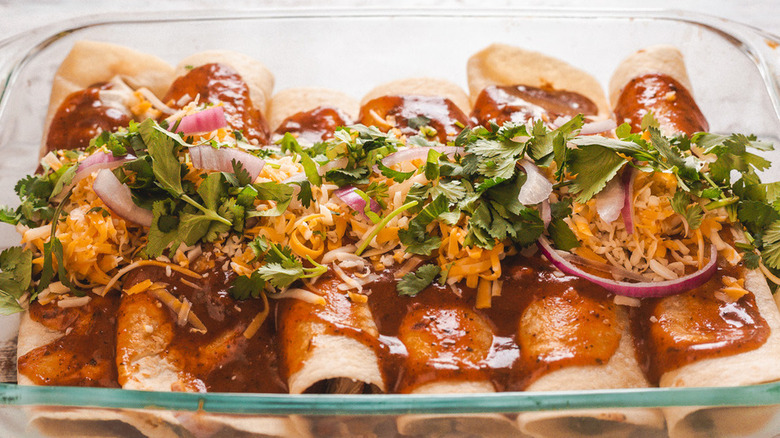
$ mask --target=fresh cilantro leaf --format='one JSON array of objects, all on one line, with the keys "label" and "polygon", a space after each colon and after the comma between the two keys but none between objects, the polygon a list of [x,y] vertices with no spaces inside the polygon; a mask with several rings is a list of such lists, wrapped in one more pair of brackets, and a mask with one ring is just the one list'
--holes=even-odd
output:
[{"label": "fresh cilantro leaf", "polygon": [[432,283],[435,278],[441,271],[441,267],[431,264],[420,266],[415,272],[411,272],[403,276],[401,280],[398,283],[396,288],[399,296],[407,296],[414,297]]},{"label": "fresh cilantro leaf", "polygon": [[780,268],[780,220],[771,223],[763,237],[763,248],[761,251],[762,259],[765,265],[776,270]]},{"label": "fresh cilantro leaf", "polygon": [[301,202],[304,207],[308,208],[313,201],[313,195],[312,191],[311,184],[308,180],[294,183],[300,187],[300,190],[298,194],[298,198]]},{"label": "fresh cilantro leaf", "polygon": [[257,198],[263,200],[268,200],[276,202],[275,208],[262,211],[253,211],[248,214],[251,217],[259,216],[262,217],[273,217],[278,216],[284,213],[292,199],[294,193],[294,189],[291,185],[273,182],[255,183],[253,186],[258,192]]},{"label": "fresh cilantro leaf", "polygon": [[625,164],[626,160],[611,149],[597,145],[581,146],[570,151],[569,169],[575,174],[574,182],[570,187],[571,193],[578,194],[576,201],[583,204],[593,197],[596,193],[600,192]]},{"label": "fresh cilantro leaf", "polygon": [[656,129],[660,127],[660,123],[655,118],[652,112],[650,111],[643,116],[640,125],[641,130],[646,130],[649,128],[656,128]]},{"label": "fresh cilantro leaf", "polygon": [[285,133],[285,134],[281,141],[282,151],[287,150],[297,153],[301,158],[301,163],[304,167],[304,171],[310,183],[316,186],[320,186],[322,183],[322,179],[318,172],[318,167],[310,155],[303,151],[296,138],[291,133]]},{"label": "fresh cilantro leaf", "polygon": [[422,127],[429,125],[432,120],[424,115],[418,115],[407,120],[407,124],[411,129],[418,130]]},{"label": "fresh cilantro leaf", "polygon": [[415,174],[415,171],[406,172],[402,172],[394,170],[379,162],[378,167],[382,175],[386,177],[390,178],[399,183],[405,181],[410,178]]},{"label": "fresh cilantro leaf", "polygon": [[244,275],[236,277],[229,290],[232,297],[238,300],[244,300],[250,298],[258,298],[260,294],[265,286],[265,281],[259,272],[253,272],[250,276]]},{"label": "fresh cilantro leaf", "polygon": [[684,218],[686,225],[686,227],[694,230],[699,228],[704,216],[704,212],[701,206],[693,200],[689,194],[682,191],[676,192],[671,201],[671,205],[674,211]]},{"label": "fresh cilantro leaf", "polygon": [[208,175],[201,183],[196,192],[202,197],[205,207],[212,210],[216,210],[222,197],[227,196],[227,188],[224,183],[225,181],[222,173],[217,172]]},{"label": "fresh cilantro leaf", "polygon": [[553,219],[549,225],[548,230],[556,248],[565,251],[569,251],[573,248],[580,246],[580,242],[567,223],[561,219]]},{"label": "fresh cilantro leaf", "polygon": [[141,135],[147,147],[148,152],[152,159],[152,169],[158,185],[176,198],[181,197],[184,193],[182,186],[181,179],[182,165],[179,161],[175,151],[175,145],[172,139],[155,129],[156,123],[153,119],[148,119],[138,125],[138,131]]},{"label": "fresh cilantro leaf", "polygon": [[763,202],[748,200],[739,203],[738,208],[738,218],[751,234],[760,234],[765,229],[775,222],[780,220],[780,213],[770,205]]},{"label": "fresh cilantro leaf", "polygon": [[235,159],[231,159],[231,163],[233,170],[233,172],[236,177],[239,186],[247,186],[253,182],[251,177],[248,171],[246,170],[241,162]]},{"label": "fresh cilantro leaf", "polygon": [[153,219],[148,236],[148,240],[145,252],[149,258],[155,258],[161,255],[166,248],[172,246],[171,250],[175,251],[178,247],[181,241],[178,237],[178,230],[179,220],[178,215],[173,214],[173,202],[169,200],[162,200],[154,202],[152,210],[153,214]]},{"label": "fresh cilantro leaf", "polygon": [[18,301],[30,286],[32,277],[32,252],[20,247],[11,247],[0,252],[0,315],[7,315],[19,312],[24,310]]},{"label": "fresh cilantro leaf", "polygon": [[399,238],[402,244],[406,246],[408,252],[416,254],[427,255],[440,246],[441,238],[437,236],[429,235],[426,231],[427,226],[442,214],[449,211],[449,202],[445,196],[440,195],[432,202],[423,208],[409,223],[407,229],[399,230]]}]

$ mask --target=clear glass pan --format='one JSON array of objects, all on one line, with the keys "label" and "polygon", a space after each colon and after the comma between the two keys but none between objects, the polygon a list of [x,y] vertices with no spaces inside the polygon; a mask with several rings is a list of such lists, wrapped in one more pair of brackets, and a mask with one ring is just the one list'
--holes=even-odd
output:
[{"label": "clear glass pan", "polygon": [[[496,41],[533,49],[562,59],[592,73],[605,86],[616,65],[630,53],[652,44],[672,44],[683,50],[697,101],[709,120],[712,132],[749,132],[778,143],[780,136],[780,65],[779,38],[756,29],[720,19],[671,11],[635,12],[606,11],[448,10],[333,10],[321,9],[201,13],[186,12],[162,17],[151,14],[86,17],[0,41],[0,151],[12,159],[0,160],[0,204],[16,205],[14,182],[35,169],[53,72],[76,40],[91,39],[121,44],[159,56],[173,64],[186,55],[207,49],[231,49],[260,59],[276,75],[276,90],[299,86],[316,86],[338,89],[359,97],[377,84],[411,75],[448,78],[466,88],[466,60],[471,54]],[[165,410],[245,414],[299,415],[383,415],[453,413],[513,413],[525,411],[615,407],[780,405],[780,383],[734,388],[692,388],[418,396],[410,395],[353,396],[313,395],[198,394],[59,387],[25,387],[0,383],[0,422],[20,431],[26,406],[64,406],[139,409],[153,407]],[[15,318],[0,318],[0,345],[11,345],[16,337]],[[12,226],[0,227],[0,248],[14,245],[19,239]],[[770,169],[763,178],[773,181],[780,179],[776,169]],[[780,161],[775,151],[768,158]]]}]

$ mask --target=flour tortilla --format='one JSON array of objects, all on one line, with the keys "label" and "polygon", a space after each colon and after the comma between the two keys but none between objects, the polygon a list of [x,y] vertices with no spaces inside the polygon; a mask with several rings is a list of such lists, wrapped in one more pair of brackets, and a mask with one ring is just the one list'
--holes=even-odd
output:
[{"label": "flour tortilla", "polygon": [[[780,381],[780,313],[762,274],[752,270],[746,276],[745,287],[753,293],[760,313],[767,322],[771,330],[769,338],[761,347],[746,353],[697,361],[662,375],[659,387],[715,387],[752,385]],[[664,409],[671,437],[688,437],[711,436],[713,432],[722,433],[750,426],[758,428],[778,412],[777,407],[754,408],[716,408],[681,407]]]},{"label": "flour tortilla", "polygon": [[[626,436],[633,433],[642,436],[663,435],[664,419],[660,410],[653,409],[605,408],[596,410],[572,410],[522,413],[517,417],[520,428],[524,433],[536,437],[587,437],[597,433],[601,436],[610,437]],[[617,349],[606,365],[570,366],[545,374],[527,387],[525,391],[548,391],[641,388],[649,387],[649,383],[642,372],[636,357],[626,309],[618,307],[617,314],[622,335]],[[583,423],[587,423],[588,430],[579,429]]]},{"label": "flour tortilla", "polygon": [[350,116],[353,120],[357,118],[359,110],[359,104],[357,100],[347,94],[334,90],[322,88],[293,88],[280,91],[273,96],[269,106],[267,119],[272,131],[275,131],[285,119],[299,112],[309,111],[321,106],[327,106],[339,109]]},{"label": "flour tortilla", "polygon": [[360,105],[362,106],[370,100],[384,96],[393,95],[414,95],[443,97],[448,99],[454,103],[464,114],[469,114],[470,110],[469,100],[467,95],[460,86],[444,79],[422,77],[420,78],[410,78],[393,81],[378,86],[367,93],[362,99]]},{"label": "flour tortilla", "polygon": [[[522,437],[515,424],[508,416],[497,414],[463,414],[441,415],[407,415],[399,416],[397,421],[398,432],[404,435],[410,435],[430,437],[473,436],[496,438]],[[466,381],[440,381],[422,385],[414,390],[412,394],[455,394],[494,393],[495,389],[491,383],[487,381],[470,382]]]},{"label": "flour tortilla", "polygon": [[71,93],[82,90],[97,83],[108,82],[117,76],[134,89],[146,87],[159,98],[166,92],[174,78],[174,70],[172,66],[155,56],[139,52],[126,47],[107,43],[86,40],[76,42],[56,72],[54,77],[48,110],[45,120],[43,142],[45,144],[52,118],[61,104]]},{"label": "flour tortilla", "polygon": [[[780,312],[762,274],[756,271],[746,273],[745,287],[754,294],[759,311],[771,330],[768,340],[760,348],[741,354],[700,360],[663,374],[660,378],[659,387],[721,387],[750,385],[780,381],[780,331]],[[685,86],[690,92],[690,85],[682,55],[676,48],[669,46],[655,46],[640,51],[630,56],[619,66],[610,82],[610,94],[613,101],[617,99],[624,86],[633,78],[649,73],[660,73],[669,75]],[[705,436],[714,433],[720,433],[742,423],[742,416],[751,412],[763,412],[765,410],[685,407],[663,408],[670,435],[674,437]],[[735,232],[735,239],[742,240],[742,236]],[[753,424],[761,424],[757,419]]]},{"label": "flour tortilla", "polygon": [[271,72],[260,61],[239,52],[214,50],[193,54],[181,60],[177,65],[175,72],[175,77],[185,76],[191,68],[206,64],[215,63],[225,64],[236,71],[248,85],[251,99],[253,104],[263,115],[267,113],[275,81]]},{"label": "flour tortilla", "polygon": [[504,86],[523,85],[542,88],[549,87],[554,89],[579,93],[594,102],[598,109],[598,117],[609,118],[609,108],[601,84],[591,75],[565,62],[541,53],[503,44],[492,44],[469,58],[467,68],[470,98],[473,104],[482,90],[486,87],[492,85]]},{"label": "flour tortilla", "polygon": [[277,321],[282,321],[278,330],[283,359],[289,372],[288,385],[290,394],[300,394],[306,392],[350,393],[368,388],[372,392],[384,392],[386,388],[375,349],[347,331],[333,333],[330,321],[338,321],[370,337],[378,337],[378,330],[367,303],[352,302],[338,287],[342,280],[335,278],[321,280],[314,285],[325,300],[325,304],[314,304],[294,299],[289,300],[281,310]]},{"label": "flour tortilla", "polygon": [[682,53],[676,47],[663,45],[649,47],[638,51],[622,61],[611,77],[609,84],[610,105],[615,107],[624,87],[634,78],[648,74],[656,73],[668,75],[676,80],[686,88],[693,96],[691,84],[686,69]]}]

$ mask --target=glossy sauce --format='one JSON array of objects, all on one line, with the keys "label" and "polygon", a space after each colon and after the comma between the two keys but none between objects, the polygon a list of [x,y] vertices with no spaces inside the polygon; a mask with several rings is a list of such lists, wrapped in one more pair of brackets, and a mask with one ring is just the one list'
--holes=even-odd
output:
[{"label": "glossy sauce", "polygon": [[435,138],[445,144],[449,138],[453,138],[463,129],[458,126],[471,126],[470,120],[453,102],[448,99],[440,97],[411,95],[402,96],[385,96],[373,99],[367,102],[361,107],[358,122],[367,125],[373,125],[386,132],[390,129],[387,120],[393,120],[392,125],[408,136],[420,134],[420,127],[426,125],[436,130]]},{"label": "glossy sauce", "polygon": [[224,112],[229,125],[232,129],[241,131],[246,139],[257,141],[260,145],[269,144],[269,129],[266,121],[260,111],[254,107],[250,97],[249,87],[240,75],[227,65],[213,63],[203,65],[192,69],[185,75],[176,79],[162,101],[174,107],[180,107],[176,105],[183,96],[189,96],[191,100],[200,95],[200,103],[223,103]]},{"label": "glossy sauce", "polygon": [[[185,298],[192,303],[192,310],[208,329],[206,333],[195,332],[189,324],[180,327],[174,323],[173,338],[163,355],[177,367],[192,376],[210,392],[238,392],[287,393],[286,384],[280,379],[274,337],[274,311],[270,313],[258,332],[249,340],[242,334],[256,314],[264,309],[261,299],[235,300],[229,294],[228,288],[233,276],[218,269],[207,271],[208,276],[200,280],[196,280],[176,274],[166,277],[164,268],[146,267],[137,270],[132,278],[129,273],[124,288],[146,279],[168,283],[168,291],[179,299]],[[166,313],[173,321],[177,321],[177,315],[165,306]],[[196,287],[183,283],[183,279],[198,286]]]},{"label": "glossy sauce", "polygon": [[131,119],[128,115],[116,108],[104,104],[100,99],[100,91],[111,89],[111,84],[98,84],[70,94],[62,103],[53,117],[46,142],[46,152],[61,149],[84,149],[89,145],[90,140],[104,131],[114,132],[121,127],[126,127]]},{"label": "glossy sauce", "polygon": [[766,320],[761,316],[752,293],[748,293],[736,301],[721,300],[713,293],[722,287],[722,275],[744,278],[743,269],[738,266],[723,268],[704,285],[685,293],[669,297],[643,300],[640,308],[633,312],[632,323],[642,364],[650,381],[657,384],[663,374],[699,360],[733,355],[753,350],[764,344],[771,332]]},{"label": "glossy sauce", "polygon": [[626,122],[630,124],[634,132],[640,132],[642,119],[648,112],[652,112],[659,125],[673,132],[680,132],[690,135],[696,132],[707,131],[709,126],[701,111],[688,90],[672,77],[660,74],[648,74],[633,79],[625,86],[614,109],[615,116],[618,124]]},{"label": "glossy sauce", "polygon": [[562,116],[574,116],[578,114],[593,115],[598,114],[598,108],[590,99],[577,93],[567,91],[543,89],[524,85],[517,85],[513,86],[489,86],[482,90],[474,105],[472,116],[480,125],[487,126],[491,120],[499,125],[509,122],[520,124],[526,124],[531,121],[540,120],[550,122]]},{"label": "glossy sauce", "polygon": [[285,119],[275,131],[275,134],[282,135],[286,133],[290,133],[296,136],[299,140],[303,140],[311,144],[323,141],[332,138],[337,127],[350,125],[353,123],[349,115],[336,108],[327,106],[321,106],[311,110],[297,113]]},{"label": "glossy sauce", "polygon": [[48,329],[65,332],[63,336],[48,344],[32,350],[18,359],[18,371],[38,385],[73,386],[108,387],[118,387],[115,359],[116,313],[119,303],[119,297],[115,295],[104,297],[92,295],[92,299],[85,306],[70,308],[60,308],[54,303],[43,305],[35,302],[30,305],[29,314],[32,320],[42,324]]}]

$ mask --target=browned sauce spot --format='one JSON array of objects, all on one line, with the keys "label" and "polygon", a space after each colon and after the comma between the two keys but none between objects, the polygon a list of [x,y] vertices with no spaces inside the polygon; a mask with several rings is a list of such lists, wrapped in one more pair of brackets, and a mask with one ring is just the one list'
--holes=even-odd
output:
[{"label": "browned sauce spot", "polygon": [[300,140],[304,140],[310,143],[314,143],[323,141],[332,138],[337,127],[350,125],[353,123],[349,115],[336,108],[327,106],[321,106],[314,109],[294,114],[284,120],[275,131],[276,134],[282,135],[286,133],[294,134]]},{"label": "browned sauce spot", "polygon": [[690,135],[696,132],[707,131],[709,127],[705,118],[688,90],[672,77],[655,73],[645,75],[632,79],[624,88],[614,109],[616,119],[619,124],[626,122],[630,124],[634,132],[640,131],[642,119],[648,112],[652,112],[659,124],[674,132],[679,132]]},{"label": "browned sauce spot", "polygon": [[716,297],[714,292],[721,288],[723,275],[741,277],[745,274],[740,267],[723,268],[704,285],[685,293],[664,298],[643,300],[641,308],[634,312],[632,324],[643,365],[651,382],[657,383],[663,374],[702,359],[734,355],[756,349],[765,343],[770,333],[766,320],[761,316],[752,293],[748,293],[736,301],[724,301]]},{"label": "browned sauce spot", "polygon": [[[274,312],[272,311],[258,332],[249,340],[242,335],[251,321],[264,308],[260,299],[238,301],[231,297],[228,290],[232,280],[231,275],[218,269],[209,270],[206,277],[196,280],[176,274],[167,277],[163,268],[145,267],[136,270],[133,277],[128,276],[125,287],[147,279],[169,284],[168,291],[180,299],[187,298],[192,304],[192,310],[207,328],[206,334],[193,331],[190,325],[180,326],[173,324],[173,335],[163,354],[178,369],[188,374],[209,392],[239,392],[282,393],[287,391],[285,383],[280,380],[274,337]],[[170,321],[176,321],[178,316],[164,306],[165,314]],[[196,286],[186,284],[183,279]]]},{"label": "browned sauce spot", "polygon": [[126,127],[131,119],[127,114],[113,107],[102,104],[99,95],[101,90],[107,90],[111,88],[111,84],[98,84],[70,94],[60,105],[52,120],[46,142],[46,152],[61,149],[85,149],[89,144],[90,140],[104,131],[114,132],[121,127]]},{"label": "browned sauce spot", "polygon": [[185,95],[193,99],[200,94],[200,102],[213,104],[222,103],[227,121],[231,129],[241,131],[248,140],[256,140],[262,145],[269,143],[269,128],[263,115],[252,103],[248,86],[241,76],[231,68],[223,64],[211,63],[194,68],[185,75],[178,78],[174,81],[163,100],[173,107],[180,107],[176,104]]},{"label": "browned sauce spot", "polygon": [[52,303],[43,306],[36,302],[31,304],[29,310],[31,319],[42,324],[49,329],[66,332],[63,336],[49,344],[36,348],[19,358],[18,363],[19,372],[29,378],[37,385],[109,387],[118,387],[116,366],[114,360],[115,355],[116,313],[120,298],[113,294],[106,297],[93,295],[89,303],[81,307],[69,308],[61,308]]},{"label": "browned sauce spot", "polygon": [[[436,138],[443,143],[458,134],[463,129],[458,126],[471,126],[470,120],[453,102],[448,99],[440,97],[411,95],[402,96],[386,96],[373,99],[365,103],[361,108],[359,116],[359,123],[369,126],[375,126],[386,133],[393,126],[399,129],[405,135],[416,135],[420,133],[420,127],[426,125],[436,130]],[[395,121],[388,125],[388,120]]]},{"label": "browned sauce spot", "polygon": [[560,90],[545,89],[522,85],[513,86],[489,86],[482,90],[475,103],[472,116],[480,125],[487,126],[489,121],[493,121],[499,125],[509,122],[523,124],[537,120],[552,121],[561,116],[574,116],[578,114],[593,115],[598,114],[598,108],[590,99],[577,93]]}]

